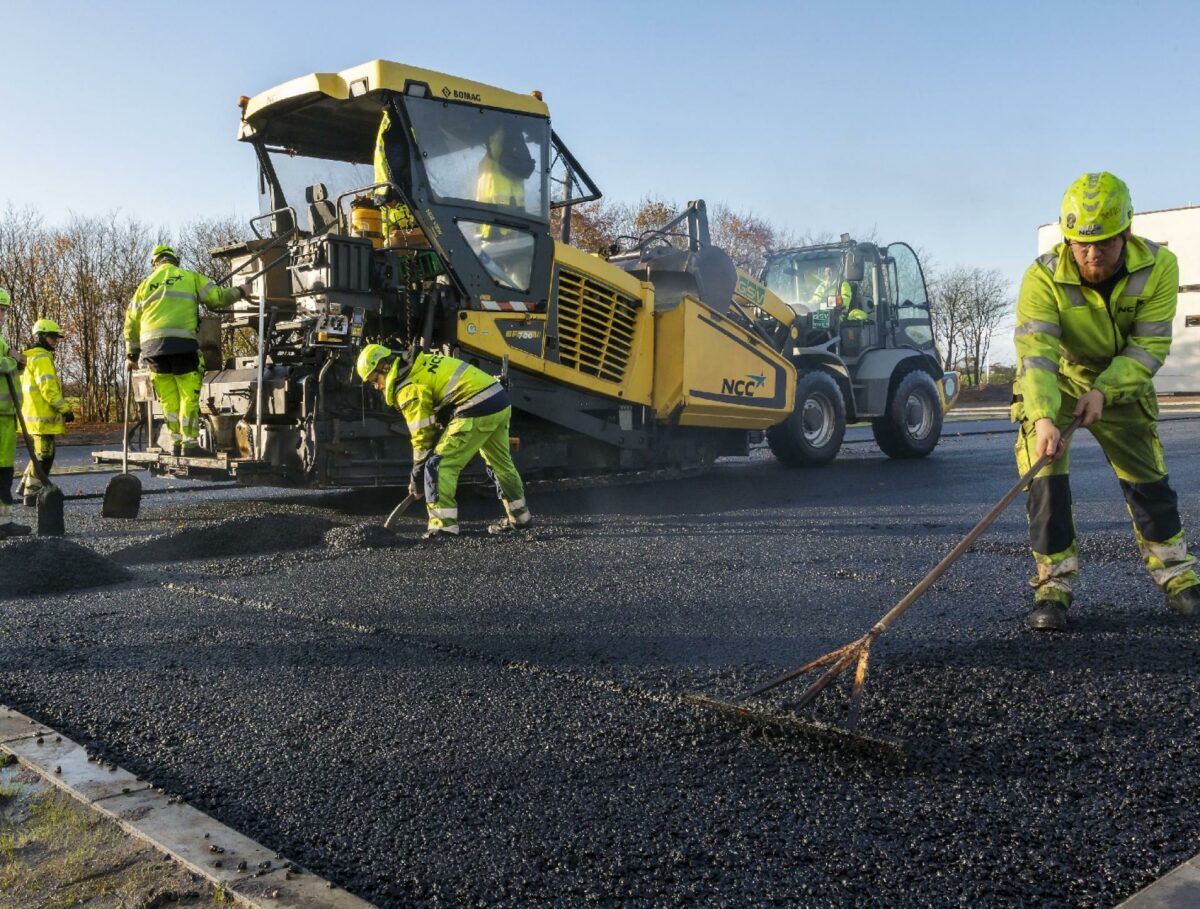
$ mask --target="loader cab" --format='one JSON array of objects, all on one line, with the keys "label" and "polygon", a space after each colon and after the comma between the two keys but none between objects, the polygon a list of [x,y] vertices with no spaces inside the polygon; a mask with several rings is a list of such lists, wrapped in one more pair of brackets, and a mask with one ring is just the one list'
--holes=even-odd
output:
[{"label": "loader cab", "polygon": [[907,244],[895,243],[886,247],[846,240],[839,243],[784,250],[769,255],[761,280],[801,316],[801,347],[823,346],[850,362],[864,353],[875,348],[910,347],[935,355],[925,284],[917,256]]}]

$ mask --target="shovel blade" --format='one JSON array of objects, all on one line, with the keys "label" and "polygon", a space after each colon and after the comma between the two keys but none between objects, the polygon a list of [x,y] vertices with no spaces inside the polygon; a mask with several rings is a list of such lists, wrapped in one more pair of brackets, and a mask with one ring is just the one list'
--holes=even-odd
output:
[{"label": "shovel blade", "polygon": [[121,474],[112,478],[106,488],[102,508],[102,518],[136,519],[139,512],[142,493],[142,485],[139,479],[131,474]]},{"label": "shovel blade", "polygon": [[64,510],[64,498],[61,489],[52,483],[44,486],[39,490],[37,498],[37,536],[61,536],[65,534]]}]

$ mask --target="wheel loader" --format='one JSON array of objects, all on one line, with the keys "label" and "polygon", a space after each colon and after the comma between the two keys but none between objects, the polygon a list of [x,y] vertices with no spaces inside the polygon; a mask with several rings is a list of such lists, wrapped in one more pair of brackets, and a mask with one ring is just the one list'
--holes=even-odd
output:
[{"label": "wheel loader", "polygon": [[[210,457],[175,457],[153,432],[159,415],[144,377],[134,383],[151,427],[149,446],[129,459],[163,475],[236,478],[239,483],[323,487],[403,485],[410,474],[411,450],[404,419],[353,374],[354,359],[364,343],[444,351],[503,377],[513,403],[514,455],[523,475],[552,477],[662,468],[702,468],[721,455],[746,454],[753,434],[766,432],[786,463],[817,463],[791,454],[796,438],[809,439],[812,406],[821,387],[834,414],[869,414],[880,394],[874,385],[848,408],[842,403],[856,394],[840,334],[831,349],[804,305],[745,273],[710,241],[704,204],[692,203],[676,222],[646,234],[607,260],[568,245],[571,206],[601,198],[596,185],[552,128],[541,93],[522,94],[395,62],[375,61],[338,73],[313,73],[241,101],[239,133],[257,157],[260,210],[245,241],[213,251],[230,265],[229,281],[248,285],[252,300],[203,321],[200,339],[207,369],[201,396],[201,439]],[[943,379],[930,347],[908,350],[930,377]],[[805,372],[807,396],[796,411],[797,366]],[[553,236],[551,213],[561,208],[561,234]],[[848,248],[841,256],[852,269],[862,260]],[[119,452],[96,452],[97,461],[116,461]],[[881,365],[859,371],[870,384]],[[828,377],[828,386],[813,386],[813,375]]]}]

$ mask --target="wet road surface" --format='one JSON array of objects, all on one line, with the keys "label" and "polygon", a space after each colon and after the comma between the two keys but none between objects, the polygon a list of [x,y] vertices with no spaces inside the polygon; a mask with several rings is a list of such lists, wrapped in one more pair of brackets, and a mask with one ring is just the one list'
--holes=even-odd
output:
[{"label": "wet road surface", "polygon": [[[66,593],[0,598],[0,698],[381,906],[460,905],[1111,905],[1200,850],[1196,762],[1200,625],[1171,615],[1139,564],[1117,484],[1090,438],[1076,443],[1072,465],[1084,570],[1070,633],[1049,638],[1023,630],[1029,570],[1022,509],[1016,505],[874,649],[862,724],[871,732],[908,740],[914,754],[903,767],[839,753],[818,742],[758,738],[678,703],[684,692],[728,695],[860,635],[952,546],[1014,479],[1009,435],[950,436],[927,461],[891,462],[869,443],[853,442],[830,469],[788,472],[765,456],[727,462],[699,480],[531,495],[538,528],[517,539],[489,539],[482,530],[497,504],[464,496],[465,538],[429,548],[413,544],[423,522],[412,516],[396,542],[358,524],[381,521],[399,493],[313,494],[228,490],[147,498],[136,525],[100,521],[94,500],[68,504],[69,539],[110,558],[135,580]],[[1186,527],[1200,517],[1200,422],[1183,420],[1160,427]],[[71,586],[71,566],[23,548],[18,565]],[[817,713],[836,721],[845,692],[829,693]]]}]

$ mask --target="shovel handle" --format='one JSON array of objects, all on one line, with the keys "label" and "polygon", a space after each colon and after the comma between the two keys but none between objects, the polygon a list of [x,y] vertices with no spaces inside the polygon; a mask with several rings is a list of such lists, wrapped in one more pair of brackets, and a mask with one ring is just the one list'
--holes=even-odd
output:
[{"label": "shovel handle", "polygon": [[417,497],[413,494],[409,494],[394,508],[385,521],[384,525],[385,529],[392,529],[395,523],[404,512],[415,502]]},{"label": "shovel handle", "polygon": [[[886,630],[941,577],[944,572],[972,545],[1020,493],[1052,459],[1052,455],[1044,455],[1035,462],[990,510],[928,574],[911,589],[867,634],[872,640]],[[1062,433],[1061,441],[1064,446],[1082,423],[1082,416],[1076,416]]]},{"label": "shovel handle", "polygon": [[32,439],[27,429],[16,387],[11,374],[6,372],[5,376],[9,389],[11,398],[16,406],[16,415],[34,472],[43,486],[51,486],[49,476],[45,471],[36,455]]},{"label": "shovel handle", "polygon": [[128,431],[129,406],[131,394],[132,373],[126,372],[126,387],[124,399],[123,420],[123,448],[122,473],[128,473]]}]

